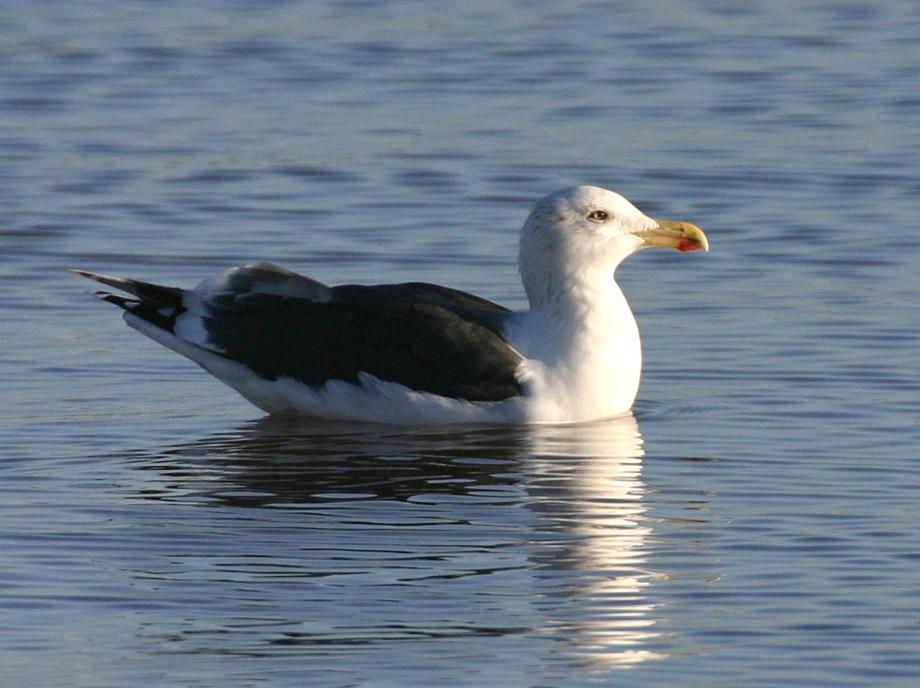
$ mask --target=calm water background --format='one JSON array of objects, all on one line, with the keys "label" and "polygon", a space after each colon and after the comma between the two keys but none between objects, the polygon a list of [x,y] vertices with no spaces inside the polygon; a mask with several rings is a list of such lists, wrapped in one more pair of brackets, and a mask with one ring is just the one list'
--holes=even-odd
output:
[{"label": "calm water background", "polygon": [[[7,0],[0,15],[0,684],[19,687],[302,686],[915,686],[920,678],[920,368],[918,364],[920,212],[920,5],[913,0],[766,2],[184,2]],[[535,199],[562,186],[590,182],[616,188],[652,214],[695,221],[710,233],[710,255],[643,252],[619,273],[643,328],[647,365],[635,418],[559,429],[376,428],[272,421],[184,360],[137,335],[64,269],[80,267],[188,286],[230,264],[269,259],[330,282],[437,281],[519,307],[524,304],[514,262],[517,230]]]}]

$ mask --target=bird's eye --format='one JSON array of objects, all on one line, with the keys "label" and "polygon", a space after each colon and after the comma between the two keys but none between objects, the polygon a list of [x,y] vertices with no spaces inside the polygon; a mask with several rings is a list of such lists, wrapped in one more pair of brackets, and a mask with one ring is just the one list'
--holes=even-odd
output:
[{"label": "bird's eye", "polygon": [[607,212],[603,210],[595,210],[588,215],[587,219],[595,221],[603,221],[607,220],[609,216]]}]

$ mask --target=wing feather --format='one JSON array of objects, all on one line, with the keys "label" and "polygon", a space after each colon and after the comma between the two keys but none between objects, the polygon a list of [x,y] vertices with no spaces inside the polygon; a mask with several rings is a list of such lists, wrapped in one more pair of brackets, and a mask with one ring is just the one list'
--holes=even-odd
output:
[{"label": "wing feather", "polygon": [[315,386],[335,379],[359,385],[362,373],[416,390],[469,401],[499,401],[522,393],[517,374],[522,358],[501,335],[501,324],[510,311],[501,306],[464,292],[424,283],[367,286],[347,285],[332,287],[265,262],[224,271],[190,291],[80,271],[73,272],[134,295],[129,298],[102,292],[97,295],[185,341],[246,365],[264,379],[292,378]]},{"label": "wing feather", "polygon": [[515,374],[522,359],[491,325],[498,310],[484,311],[457,307],[458,299],[440,301],[434,291],[411,284],[369,286],[348,285],[332,288],[329,300],[319,301],[250,292],[243,298],[210,300],[203,323],[210,345],[228,357],[246,364],[261,376],[270,379],[288,376],[309,384],[320,384],[335,379],[358,384],[360,373],[368,373],[380,379],[397,382],[412,389],[473,401],[496,401],[520,394],[520,385]]}]

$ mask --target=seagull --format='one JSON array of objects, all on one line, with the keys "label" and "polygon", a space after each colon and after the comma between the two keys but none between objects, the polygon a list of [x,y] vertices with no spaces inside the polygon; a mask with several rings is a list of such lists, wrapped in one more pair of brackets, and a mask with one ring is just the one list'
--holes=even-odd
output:
[{"label": "seagull", "polygon": [[540,199],[521,228],[518,266],[530,309],[516,312],[467,292],[427,283],[329,286],[270,263],[256,263],[229,269],[188,290],[78,270],[70,271],[126,293],[94,292],[99,298],[122,308],[127,325],[193,361],[269,414],[300,414],[317,418],[403,424],[462,423],[572,423],[613,417],[630,412],[639,388],[642,357],[638,324],[613,274],[624,259],[645,247],[668,247],[684,252],[709,249],[705,233],[693,223],[652,219],[616,192],[594,186],[575,186]]}]

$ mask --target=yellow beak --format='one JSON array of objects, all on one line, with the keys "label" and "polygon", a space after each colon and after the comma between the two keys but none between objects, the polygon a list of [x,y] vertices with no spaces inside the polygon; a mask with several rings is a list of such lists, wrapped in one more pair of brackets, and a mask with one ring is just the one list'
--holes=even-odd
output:
[{"label": "yellow beak", "polygon": [[674,248],[682,252],[698,250],[709,251],[709,245],[707,237],[700,228],[688,222],[681,221],[657,220],[659,226],[651,229],[639,231],[635,234],[642,239],[644,246],[660,246]]}]

